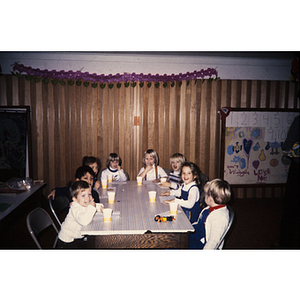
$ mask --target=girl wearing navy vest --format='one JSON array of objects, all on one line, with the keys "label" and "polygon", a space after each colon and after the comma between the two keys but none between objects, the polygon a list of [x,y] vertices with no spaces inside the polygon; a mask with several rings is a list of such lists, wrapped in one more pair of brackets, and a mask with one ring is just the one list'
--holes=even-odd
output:
[{"label": "girl wearing navy vest", "polygon": [[201,210],[199,202],[200,196],[200,192],[199,185],[200,187],[199,169],[197,165],[190,162],[186,162],[182,165],[181,178],[183,182],[179,189],[166,192],[162,193],[161,196],[165,196],[174,195],[176,198],[173,200],[166,200],[162,203],[167,203],[174,202],[180,205],[191,223],[197,221],[199,215]]},{"label": "girl wearing navy vest", "polygon": [[[208,205],[202,210],[198,219],[193,225],[195,232],[189,234],[189,249],[215,249],[221,237],[227,228],[229,221],[229,212],[226,205],[231,199],[231,190],[230,185],[226,181],[219,179],[215,179],[207,182],[204,187],[205,199],[205,203]],[[223,246],[223,242],[219,247],[220,250]]]}]

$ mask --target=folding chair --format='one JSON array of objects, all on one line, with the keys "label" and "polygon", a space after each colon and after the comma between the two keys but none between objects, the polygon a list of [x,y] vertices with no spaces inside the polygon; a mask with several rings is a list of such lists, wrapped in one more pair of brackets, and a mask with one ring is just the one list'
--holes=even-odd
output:
[{"label": "folding chair", "polygon": [[230,206],[228,204],[227,207],[229,211],[229,222],[227,227],[220,239],[215,248],[214,248],[215,250],[219,249],[219,248],[222,244],[226,235],[230,228],[232,224],[234,217],[234,212]]},{"label": "folding chair", "polygon": [[52,195],[50,198],[49,196],[49,205],[52,212],[54,216],[60,227],[66,216],[68,212],[70,203],[68,197],[58,196],[53,199]]},{"label": "folding chair", "polygon": [[[41,236],[45,234],[47,229],[54,229],[56,233],[56,235],[52,248],[55,248],[57,243],[58,235],[58,230],[50,216],[45,210],[39,207],[28,213],[26,221],[28,230],[32,238],[39,249],[43,249],[40,243],[40,240]],[[44,249],[49,248],[51,247],[44,247]]]}]

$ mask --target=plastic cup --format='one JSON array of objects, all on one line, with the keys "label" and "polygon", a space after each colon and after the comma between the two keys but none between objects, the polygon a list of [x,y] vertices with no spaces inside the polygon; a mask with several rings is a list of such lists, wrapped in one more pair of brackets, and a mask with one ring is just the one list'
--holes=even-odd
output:
[{"label": "plastic cup", "polygon": [[166,177],[162,177],[161,179],[160,177],[160,182],[162,183],[166,182],[167,178]]},{"label": "plastic cup", "polygon": [[108,198],[108,203],[112,204],[113,203],[115,202],[115,192],[113,191],[109,191],[107,192]]},{"label": "plastic cup", "polygon": [[103,189],[107,189],[107,179],[103,179],[101,180],[102,188]]},{"label": "plastic cup", "polygon": [[103,206],[99,203],[96,203],[96,211],[99,212],[101,211],[101,206]]},{"label": "plastic cup", "polygon": [[137,185],[141,186],[142,184],[142,182],[143,178],[141,177],[137,177]]},{"label": "plastic cup", "polygon": [[112,174],[108,174],[110,175],[107,175],[107,182],[112,182]]},{"label": "plastic cup", "polygon": [[171,202],[169,203],[170,207],[170,214],[172,215],[176,215],[177,213],[178,204],[174,202]]},{"label": "plastic cup", "polygon": [[103,212],[104,222],[109,222],[111,221],[112,209],[108,208],[103,209]]},{"label": "plastic cup", "polygon": [[151,202],[155,202],[156,200],[156,193],[158,192],[154,191],[150,191],[148,192],[149,196],[149,201]]}]

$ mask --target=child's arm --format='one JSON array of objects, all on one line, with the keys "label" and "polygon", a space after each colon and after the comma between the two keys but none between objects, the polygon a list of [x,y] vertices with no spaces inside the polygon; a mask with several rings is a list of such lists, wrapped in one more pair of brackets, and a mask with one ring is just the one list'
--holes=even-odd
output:
[{"label": "child's arm", "polygon": [[100,181],[96,181],[94,185],[94,187],[97,191],[100,187],[101,185],[101,182]]},{"label": "child's arm", "polygon": [[137,175],[140,177],[144,178],[149,171],[152,170],[153,166],[151,165],[147,165],[145,169],[144,167],[144,170],[141,172],[142,169],[141,169],[139,174]]},{"label": "child's arm", "polygon": [[83,226],[87,225],[92,221],[93,217],[96,212],[96,205],[94,201],[93,199],[87,207],[78,206],[74,207],[73,208],[72,210],[74,218],[79,224]]},{"label": "child's arm", "polygon": [[120,178],[120,181],[127,181],[127,176],[125,172],[124,171],[121,166],[118,165],[118,170]]},{"label": "child's arm", "polygon": [[[181,206],[187,208],[192,208],[197,201],[199,200],[200,196],[199,189],[195,186],[196,187],[192,187],[189,192],[188,200],[177,199],[176,197],[175,202],[179,204]],[[173,193],[175,194],[180,190],[175,190]],[[172,193],[172,191],[171,190],[171,195]]]}]

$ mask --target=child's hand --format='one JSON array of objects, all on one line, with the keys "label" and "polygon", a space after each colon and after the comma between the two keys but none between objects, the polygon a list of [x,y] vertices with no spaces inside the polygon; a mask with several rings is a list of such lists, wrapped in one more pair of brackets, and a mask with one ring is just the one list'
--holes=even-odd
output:
[{"label": "child's hand", "polygon": [[93,198],[92,198],[89,203],[89,205],[91,205],[95,207],[96,207],[96,204]]},{"label": "child's hand", "polygon": [[171,185],[171,183],[169,182],[163,182],[159,185],[163,187],[170,187]]},{"label": "child's hand", "polygon": [[48,199],[52,196],[54,200],[55,196],[55,189],[53,189],[48,196]]},{"label": "child's hand", "polygon": [[151,182],[155,183],[159,183],[160,181],[160,179],[156,179]]},{"label": "child's hand", "polygon": [[94,187],[97,191],[99,189],[101,185],[100,181],[96,181],[94,185]]},{"label": "child's hand", "polygon": [[145,171],[148,172],[151,170],[152,170],[153,167],[154,166],[150,164],[146,166]]},{"label": "child's hand", "polygon": [[170,195],[170,191],[168,191],[161,193],[160,196],[169,196]]},{"label": "child's hand", "polygon": [[119,172],[122,168],[119,164],[117,167],[117,168]]},{"label": "child's hand", "polygon": [[168,204],[176,201],[174,200],[176,199],[171,199],[173,200],[165,200],[161,203]]}]

